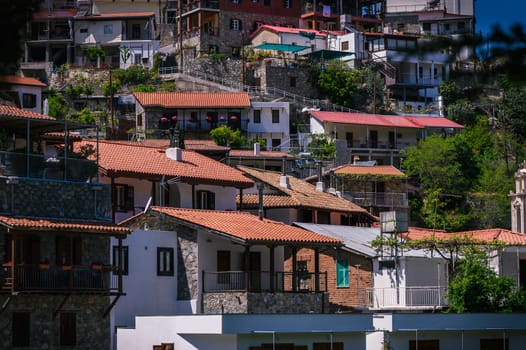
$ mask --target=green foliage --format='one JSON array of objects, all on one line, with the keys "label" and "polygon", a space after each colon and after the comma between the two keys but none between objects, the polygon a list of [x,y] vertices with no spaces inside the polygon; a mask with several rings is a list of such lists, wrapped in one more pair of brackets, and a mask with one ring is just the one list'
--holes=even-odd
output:
[{"label": "green foliage", "polygon": [[70,85],[66,88],[65,92],[68,97],[73,98],[77,98],[82,94],[88,96],[92,94],[93,94],[93,88],[90,86],[86,84],[82,85],[77,85],[79,86]]},{"label": "green foliage", "polygon": [[121,59],[124,64],[127,64],[128,60],[129,60],[131,55],[131,51],[129,47],[128,46],[124,46],[120,48],[120,55]]},{"label": "green foliage", "polygon": [[264,150],[265,148],[266,150],[266,139],[252,139],[250,142],[250,147],[254,147],[252,146],[256,143],[259,143],[260,145],[260,149]]},{"label": "green foliage", "polygon": [[444,101],[447,105],[456,103],[461,97],[462,99],[462,93],[461,91],[454,81],[450,80],[446,81],[442,81],[439,86],[439,94],[443,97]]},{"label": "green foliage", "polygon": [[241,130],[233,130],[229,127],[225,125],[222,125],[210,131],[210,135],[211,135],[217,145],[224,146],[229,146],[234,149],[239,149],[246,145],[246,138],[241,135]]},{"label": "green foliage", "polygon": [[93,116],[88,108],[83,108],[80,113],[79,116],[79,120],[81,123],[90,124],[94,124],[95,122],[95,117]]},{"label": "green foliage", "polygon": [[517,88],[513,88],[507,91],[506,91],[502,99],[497,103],[497,118],[499,126],[516,136],[521,138],[526,137],[526,118],[524,118],[524,112],[526,109],[526,91]]},{"label": "green foliage", "polygon": [[96,60],[94,59],[100,58],[101,60],[105,59],[106,55],[106,54],[103,49],[97,46],[95,47],[91,47],[87,49],[87,51],[88,57],[92,60]]},{"label": "green foliage", "polygon": [[140,65],[133,65],[125,69],[117,69],[112,72],[113,76],[115,80],[119,80],[121,84],[125,85],[148,84],[152,83],[156,81],[157,77],[156,73],[149,69]]},{"label": "green foliage", "polygon": [[470,249],[466,249],[463,256],[458,262],[457,272],[449,284],[447,296],[449,301],[449,311],[458,313],[469,312],[490,312],[515,311],[514,309],[524,309],[524,295],[520,292],[515,292],[513,289],[514,283],[513,279],[503,276],[498,276],[492,269],[488,267],[486,254],[475,246],[471,246]]},{"label": "green foliage", "polygon": [[477,119],[477,114],[474,106],[466,99],[460,99],[451,104],[448,104],[447,109],[447,114],[448,118],[456,122],[465,126],[470,126],[475,124]]},{"label": "green foliage", "polygon": [[119,89],[120,89],[121,85],[119,80],[113,80],[111,84],[111,86],[109,82],[103,84],[102,88],[102,92],[104,96],[106,96],[115,95]]},{"label": "green foliage", "polygon": [[224,53],[213,53],[209,55],[209,58],[217,60],[223,60],[227,58],[228,56]]},{"label": "green foliage", "polygon": [[135,92],[154,92],[155,90],[154,86],[150,85],[149,85],[140,84],[133,88],[134,93]]},{"label": "green foliage", "polygon": [[160,86],[159,89],[159,91],[164,92],[177,92],[181,90],[176,86],[176,85],[175,81],[163,81]]},{"label": "green foliage", "polygon": [[318,134],[313,134],[311,142],[307,146],[307,151],[311,153],[312,157],[317,160],[333,160],[335,156],[335,151],[336,151],[334,143],[328,139],[326,135]]},{"label": "green foliage", "polygon": [[358,71],[351,70],[348,65],[341,61],[335,60],[328,63],[326,69],[319,74],[318,85],[322,91],[330,100],[333,103],[351,108],[355,106],[355,94],[358,89],[358,85],[360,80]]},{"label": "green foliage", "polygon": [[62,94],[61,94],[56,91],[52,90],[49,92],[48,99],[49,115],[58,119],[62,120],[66,119],[68,111],[65,100]]},{"label": "green foliage", "polygon": [[152,71],[153,71],[157,72],[162,63],[163,59],[163,54],[160,52],[156,52],[153,56],[153,60]]}]

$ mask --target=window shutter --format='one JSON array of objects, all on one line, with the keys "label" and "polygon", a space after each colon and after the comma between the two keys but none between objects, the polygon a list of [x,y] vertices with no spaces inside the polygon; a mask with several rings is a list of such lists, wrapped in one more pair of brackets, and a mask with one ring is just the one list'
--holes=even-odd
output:
[{"label": "window shutter", "polygon": [[207,209],[215,209],[215,193],[213,192],[208,192],[207,199]]},{"label": "window shutter", "polygon": [[234,21],[232,18],[230,21],[230,29],[234,29]]},{"label": "window shutter", "polygon": [[349,264],[347,259],[343,259],[341,260],[337,260],[337,287],[348,287],[349,285]]},{"label": "window shutter", "polygon": [[72,261],[74,265],[82,265],[82,239],[78,237],[73,240],[74,248],[73,246],[74,251],[74,255]]},{"label": "window shutter", "polygon": [[242,21],[240,20],[238,20],[238,30],[242,30]]},{"label": "window shutter", "polygon": [[132,186],[126,186],[125,189],[126,191],[125,196],[126,200],[125,204],[126,210],[133,210],[134,206],[134,187]]}]

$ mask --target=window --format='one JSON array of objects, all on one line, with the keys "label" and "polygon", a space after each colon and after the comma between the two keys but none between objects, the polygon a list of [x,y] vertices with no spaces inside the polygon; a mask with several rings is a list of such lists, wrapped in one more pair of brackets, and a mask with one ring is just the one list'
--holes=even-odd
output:
[{"label": "window", "polygon": [[417,345],[415,340],[410,340],[409,343],[409,350],[417,350],[415,349],[422,350],[439,350],[439,340],[418,340],[418,344]]},{"label": "window", "polygon": [[341,342],[334,342],[332,343],[313,343],[313,350],[343,350],[344,348],[343,343]]},{"label": "window", "polygon": [[450,24],[445,24],[444,27],[446,31],[449,31],[450,29]]},{"label": "window", "polygon": [[232,51],[232,57],[237,58],[241,57],[241,51],[240,47],[232,47],[231,53]]},{"label": "window", "polygon": [[292,0],[283,0],[283,7],[288,9],[291,8],[292,8]]},{"label": "window", "polygon": [[431,23],[423,23],[423,30],[427,32],[431,31]]},{"label": "window", "polygon": [[82,265],[82,241],[80,237],[70,237],[60,236],[56,238],[56,265]]},{"label": "window", "polygon": [[114,189],[115,210],[120,212],[124,212],[133,210],[134,204],[134,188],[131,186],[120,184],[115,184]]},{"label": "window", "polygon": [[465,22],[459,22],[457,25],[458,30],[464,30],[465,28]]},{"label": "window", "polygon": [[508,338],[502,339],[503,338],[498,338],[496,339],[480,339],[480,350],[508,350],[509,348],[509,340]]},{"label": "window", "polygon": [[136,23],[137,24],[132,24],[132,39],[140,39],[141,31],[141,25]]},{"label": "window", "polygon": [[25,93],[22,95],[23,103],[23,108],[35,108],[36,106],[36,96],[35,94],[31,94]]},{"label": "window", "polygon": [[280,121],[279,114],[279,110],[272,110],[272,123],[279,123]]},{"label": "window", "polygon": [[349,49],[349,42],[347,41],[343,41],[341,44],[341,51],[348,51]]},{"label": "window", "polygon": [[111,24],[106,24],[108,25],[104,25],[104,34],[109,35],[113,34],[113,25]]},{"label": "window", "polygon": [[157,250],[157,275],[162,276],[174,276],[174,248],[168,248],[158,247]]},{"label": "window", "polygon": [[60,315],[60,346],[76,346],[76,313],[70,312],[62,312]]},{"label": "window", "polygon": [[347,147],[352,148],[353,146],[353,133],[351,132],[346,132],[346,135]]},{"label": "window", "polygon": [[273,138],[271,141],[272,145],[272,150],[276,151],[280,151],[281,141],[281,139],[277,139]]},{"label": "window", "polygon": [[12,347],[26,347],[30,345],[30,312],[13,312],[12,317]]},{"label": "window", "polygon": [[379,269],[394,269],[395,267],[395,261],[393,260],[381,260],[383,261],[379,261]]},{"label": "window", "polygon": [[296,77],[289,77],[289,86],[292,87],[296,87]]},{"label": "window", "polygon": [[219,50],[217,45],[209,45],[209,48],[208,53],[211,54],[219,53]]},{"label": "window", "polygon": [[86,27],[82,27],[84,28],[80,28],[79,31],[81,33],[88,33],[88,28]]},{"label": "window", "polygon": [[197,209],[215,209],[215,193],[210,191],[198,191],[196,192],[197,198]]},{"label": "window", "polygon": [[337,287],[349,287],[349,260],[347,259],[338,259],[337,262]]},{"label": "window", "polygon": [[254,110],[253,113],[253,122],[256,124],[260,124],[261,122],[261,110]]},{"label": "window", "polygon": [[237,19],[232,19],[230,23],[230,29],[237,31],[241,30],[242,29],[242,25],[241,20]]},{"label": "window", "polygon": [[264,4],[264,6],[271,6],[271,0],[263,0]]},{"label": "window", "polygon": [[134,64],[137,65],[141,65],[142,61],[142,54],[138,53],[135,53],[134,56]]},{"label": "window", "polygon": [[[128,275],[128,255],[129,257],[128,250],[128,246],[123,246],[122,249],[121,263],[122,269],[122,274],[124,275]],[[119,251],[118,250],[118,246],[113,246],[112,265],[115,267],[114,274],[118,274],[118,255]]]}]

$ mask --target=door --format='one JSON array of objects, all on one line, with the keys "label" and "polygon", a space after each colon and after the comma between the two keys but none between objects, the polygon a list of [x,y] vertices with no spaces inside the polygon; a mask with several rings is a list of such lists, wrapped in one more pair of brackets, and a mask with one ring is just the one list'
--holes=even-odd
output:
[{"label": "door", "polygon": [[377,148],[378,146],[378,132],[374,130],[371,130],[369,134],[369,147],[372,148]]},{"label": "door", "polygon": [[249,263],[249,282],[250,280],[249,289],[250,291],[257,292],[261,291],[261,252],[250,252]]}]

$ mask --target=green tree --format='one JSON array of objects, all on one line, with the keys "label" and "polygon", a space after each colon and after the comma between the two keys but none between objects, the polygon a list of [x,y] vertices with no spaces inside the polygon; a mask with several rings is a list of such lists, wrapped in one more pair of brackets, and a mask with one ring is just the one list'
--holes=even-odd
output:
[{"label": "green tree", "polygon": [[62,94],[54,90],[50,90],[48,97],[48,106],[49,110],[48,114],[53,117],[62,120],[66,119],[68,113],[68,109],[67,109],[65,100]]},{"label": "green tree", "polygon": [[333,142],[326,137],[328,136],[321,134],[313,134],[311,142],[307,146],[307,151],[311,153],[312,157],[317,160],[333,160],[335,155],[335,146]]},{"label": "green tree", "polygon": [[456,273],[450,282],[448,289],[447,295],[449,302],[449,311],[458,313],[469,312],[488,312],[515,311],[525,308],[521,305],[522,291],[514,291],[514,281],[512,278],[497,275],[494,270],[488,267],[488,256],[475,245],[464,249],[463,257],[459,259]]},{"label": "green tree", "polygon": [[333,103],[352,108],[355,106],[355,94],[358,89],[358,85],[360,81],[360,77],[357,71],[353,71],[344,61],[335,60],[330,62],[323,71],[319,74],[318,85],[321,90]]},{"label": "green tree", "polygon": [[222,125],[210,131],[210,134],[214,140],[217,145],[224,146],[229,146],[234,149],[237,149],[241,148],[247,144],[246,139],[243,135],[242,137],[240,130],[233,130],[229,127],[225,125]]},{"label": "green tree", "polygon": [[465,126],[470,126],[475,124],[477,120],[477,113],[473,104],[466,99],[459,99],[453,103],[448,105],[446,109],[448,118],[456,122]]},{"label": "green tree", "polygon": [[513,88],[505,91],[503,98],[497,103],[497,115],[498,125],[518,137],[522,138],[526,137],[526,118],[524,118],[524,112],[526,109],[526,91],[520,88]]}]

